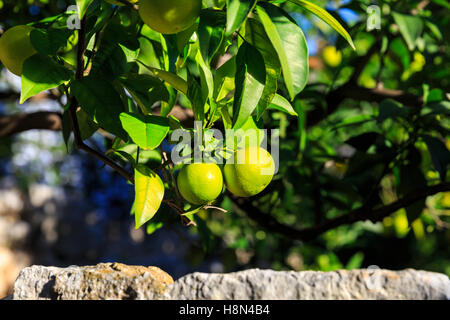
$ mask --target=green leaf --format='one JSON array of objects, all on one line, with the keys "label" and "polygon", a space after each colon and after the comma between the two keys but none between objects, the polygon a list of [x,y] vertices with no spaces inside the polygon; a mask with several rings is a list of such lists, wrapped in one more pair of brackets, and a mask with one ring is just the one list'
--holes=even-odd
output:
[{"label": "green leaf", "polygon": [[68,29],[53,29],[45,30],[36,28],[31,31],[30,36],[30,40],[34,48],[40,53],[44,55],[52,55],[56,53],[60,48],[66,46],[68,40],[72,33],[72,31]]},{"label": "green leaf", "polygon": [[343,38],[347,40],[347,41],[354,50],[356,50],[355,46],[350,35],[340,23],[330,14],[324,9],[308,1],[302,0],[289,0],[289,1],[298,5],[304,8],[317,16],[324,21],[331,27],[340,34]]},{"label": "green leaf", "polygon": [[164,197],[164,185],[160,177],[151,170],[143,165],[138,165],[135,170],[135,200],[134,205],[136,230],[148,221],[151,220],[158,210]]},{"label": "green leaf", "polygon": [[444,143],[440,140],[434,137],[427,135],[423,135],[422,137],[426,144],[430,153],[432,162],[435,168],[439,173],[441,180],[445,182],[447,171],[447,169],[450,164],[450,152]]},{"label": "green leaf", "polygon": [[289,101],[282,96],[278,94],[276,94],[272,100],[270,105],[269,106],[270,109],[273,109],[281,111],[293,116],[298,116],[297,112],[294,109]]},{"label": "green leaf", "polygon": [[197,33],[198,35],[200,50],[203,59],[208,66],[214,57],[218,51],[223,39],[224,35],[224,31],[226,20],[225,15],[220,11],[210,9],[206,9],[201,12],[200,16],[200,20]]},{"label": "green leaf", "polygon": [[245,39],[258,49],[264,60],[266,71],[266,79],[263,93],[257,107],[257,117],[259,119],[270,104],[277,91],[278,85],[278,80],[281,75],[281,66],[277,54],[266,33],[262,24],[255,19],[248,19],[246,23],[245,34]]},{"label": "green leaf", "polygon": [[277,53],[280,61],[284,79],[287,89],[292,101],[298,93],[301,92],[306,85],[308,79],[309,67],[308,49],[305,37],[302,31],[294,21],[281,9],[269,3],[262,3],[257,6],[257,13],[271,42]]},{"label": "green leaf", "polygon": [[177,90],[184,94],[187,94],[188,87],[188,83],[183,79],[174,73],[159,69],[151,67],[148,66],[138,60],[135,60],[139,62],[150,71],[151,71],[153,75],[168,83],[169,84]]},{"label": "green leaf", "polygon": [[235,91],[233,109],[233,128],[238,129],[244,124],[251,115],[257,106],[264,90],[266,75],[264,61],[262,56],[257,49],[247,42],[244,42],[239,49],[236,59],[236,64]]},{"label": "green leaf", "polygon": [[235,56],[227,61],[215,71],[214,82],[214,96],[216,101],[220,101],[226,97],[230,91],[234,90],[234,79],[236,71],[236,61]]},{"label": "green leaf", "polygon": [[90,75],[80,80],[77,80],[72,83],[71,88],[74,95],[77,99],[81,108],[104,129],[126,141],[128,139],[128,135],[123,129],[120,123],[120,114],[125,111],[125,109],[120,96],[111,84],[104,79]]},{"label": "green leaf", "polygon": [[195,78],[188,72],[188,84],[189,82],[187,96],[191,103],[194,114],[194,119],[197,121],[203,121],[205,118],[205,106],[207,98],[202,92],[202,90],[199,84]]},{"label": "green leaf", "polygon": [[140,44],[138,40],[134,38],[118,23],[110,23],[102,33],[101,41],[99,41],[99,47],[97,52],[94,57],[90,74],[98,74],[105,77],[110,77],[114,78],[119,75],[122,75],[129,72],[131,68],[136,67],[136,60],[140,52]]},{"label": "green leaf", "polygon": [[170,99],[168,90],[164,84],[161,80],[155,77],[145,74],[130,74],[125,77],[121,77],[119,80],[122,84],[127,90],[140,107],[144,114],[148,114],[150,109],[155,102],[162,101],[169,102]]},{"label": "green leaf", "polygon": [[415,47],[417,38],[419,37],[422,32],[423,28],[423,22],[421,18],[416,16],[406,15],[394,12],[393,11],[392,15],[396,24],[398,25],[400,32],[405,40],[407,44],[410,51],[412,51]]},{"label": "green leaf", "polygon": [[257,1],[255,0],[227,0],[227,19],[226,34],[227,36],[231,35],[234,31],[240,27],[247,17],[250,12],[254,7]]},{"label": "green leaf", "polygon": [[202,56],[199,51],[196,56],[196,61],[198,66],[200,78],[201,78],[201,86],[203,97],[209,98],[211,102],[213,100],[214,90],[214,80],[213,75],[210,68],[209,67],[205,62],[202,57]]},{"label": "green leaf", "polygon": [[84,16],[89,6],[93,1],[94,0],[76,0],[76,2],[78,9],[79,17],[81,20]]},{"label": "green leaf", "polygon": [[168,134],[170,127],[168,118],[151,115],[142,115],[134,113],[120,113],[120,120],[123,127],[128,133],[133,141],[140,147],[144,149],[149,149],[151,150],[157,148]]},{"label": "green leaf", "polygon": [[22,75],[21,78],[22,85],[20,101],[21,105],[26,99],[43,91],[57,87],[70,79],[73,74],[68,69],[52,60],[50,57],[39,54],[35,54],[29,58],[24,62]]}]

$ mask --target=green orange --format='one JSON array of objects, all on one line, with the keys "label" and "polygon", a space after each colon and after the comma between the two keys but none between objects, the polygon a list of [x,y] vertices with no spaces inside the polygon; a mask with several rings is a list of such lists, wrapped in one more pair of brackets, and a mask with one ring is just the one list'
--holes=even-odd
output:
[{"label": "green orange", "polygon": [[224,167],[224,176],[227,189],[232,193],[240,197],[250,197],[259,193],[264,190],[271,181],[275,171],[275,164],[273,159],[269,152],[264,149],[257,146],[253,146],[237,150],[234,156],[234,164],[226,163]]},{"label": "green orange", "polygon": [[222,191],[223,187],[223,178],[222,173],[218,165],[213,163],[194,163],[183,166],[178,175],[177,182],[178,189],[182,197],[189,202],[196,205],[200,205],[208,203],[216,199]]},{"label": "green orange", "polygon": [[24,61],[37,52],[31,43],[30,37],[30,33],[33,29],[32,27],[24,25],[20,25],[8,29],[0,38],[0,60],[4,65],[7,68],[13,73],[19,76],[21,76]]},{"label": "green orange", "polygon": [[174,34],[182,31],[193,25],[200,13],[202,2],[201,0],[139,0],[139,13],[144,23],[154,30],[164,34]]}]

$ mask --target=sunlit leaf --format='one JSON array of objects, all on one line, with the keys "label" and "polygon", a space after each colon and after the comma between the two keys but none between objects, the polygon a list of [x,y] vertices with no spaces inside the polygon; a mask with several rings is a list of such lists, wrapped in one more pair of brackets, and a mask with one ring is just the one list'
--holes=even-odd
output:
[{"label": "sunlit leaf", "polygon": [[343,37],[345,38],[354,50],[356,49],[351,37],[342,25],[330,14],[324,9],[308,1],[302,0],[287,0],[298,5],[306,9],[314,14],[324,21],[329,25]]},{"label": "sunlit leaf", "polygon": [[36,54],[26,60],[23,65],[22,78],[22,85],[20,103],[23,103],[26,99],[46,90],[57,87],[70,79],[73,73],[47,56]]},{"label": "sunlit leaf", "polygon": [[185,94],[187,93],[188,87],[188,83],[183,79],[176,74],[171,72],[166,71],[151,67],[147,66],[143,63],[138,60],[137,61],[139,62],[150,71],[157,77],[164,81],[165,81],[177,90]]},{"label": "sunlit leaf", "polygon": [[245,20],[249,13],[255,5],[257,1],[255,0],[227,0],[227,21],[226,34],[231,35],[234,31],[240,27]]},{"label": "sunlit leaf", "polygon": [[151,115],[143,115],[135,113],[120,113],[120,120],[124,129],[130,136],[133,141],[140,147],[144,149],[154,149],[158,147],[169,132],[170,127],[168,118]]},{"label": "sunlit leaf", "polygon": [[151,170],[143,165],[138,165],[135,170],[135,200],[134,204],[135,210],[135,218],[136,230],[152,218],[158,210],[164,197],[164,185],[160,177]]},{"label": "sunlit leaf", "polygon": [[235,88],[236,86],[233,108],[233,128],[238,129],[246,122],[256,108],[263,92],[266,78],[265,67],[263,58],[257,49],[245,41],[239,49],[236,59],[236,69]]},{"label": "sunlit leaf", "polygon": [[308,79],[309,69],[308,47],[303,32],[287,13],[280,8],[268,3],[260,3],[257,7],[257,13],[271,42],[277,53],[280,61],[283,75],[287,89],[292,100],[306,85]]}]

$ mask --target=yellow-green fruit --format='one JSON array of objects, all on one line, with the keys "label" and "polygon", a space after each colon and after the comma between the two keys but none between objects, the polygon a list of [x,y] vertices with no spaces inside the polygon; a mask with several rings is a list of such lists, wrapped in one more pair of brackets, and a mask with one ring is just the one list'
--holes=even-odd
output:
[{"label": "yellow-green fruit", "polygon": [[154,30],[164,34],[172,34],[180,32],[192,26],[200,13],[202,2],[201,0],[139,0],[139,13],[144,23]]},{"label": "yellow-green fruit", "polygon": [[24,25],[20,25],[9,29],[0,37],[0,60],[4,65],[7,68],[13,73],[21,77],[23,64],[25,60],[37,52],[32,45],[30,39],[30,33],[33,29],[32,27]]},{"label": "yellow-green fruit", "polygon": [[227,189],[234,194],[241,197],[249,197],[257,194],[264,190],[271,181],[275,170],[275,164],[273,159],[269,152],[264,149],[257,146],[252,146],[236,151],[234,159],[234,164],[227,163],[224,167],[224,176]]},{"label": "yellow-green fruit", "polygon": [[341,64],[342,60],[342,53],[335,48],[337,47],[332,46],[328,46],[326,47],[325,47],[322,53],[322,56],[325,63],[331,67],[336,67]]},{"label": "yellow-green fruit", "polygon": [[182,197],[189,202],[196,205],[200,205],[205,204],[214,200],[219,196],[223,188],[223,178],[222,173],[217,164],[211,163],[196,163],[183,166],[178,175],[177,182],[178,189]]},{"label": "yellow-green fruit", "polygon": [[[104,0],[107,2],[111,4],[120,6],[124,6],[125,4],[117,0]],[[137,0],[125,0],[125,2],[127,2],[131,4],[133,4],[139,1]]]}]

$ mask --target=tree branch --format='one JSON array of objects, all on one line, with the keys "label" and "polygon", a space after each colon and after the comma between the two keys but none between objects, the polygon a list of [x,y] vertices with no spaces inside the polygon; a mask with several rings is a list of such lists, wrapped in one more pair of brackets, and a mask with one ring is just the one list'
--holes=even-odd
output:
[{"label": "tree branch", "polygon": [[303,229],[297,229],[279,222],[269,214],[262,212],[251,204],[250,201],[230,195],[230,197],[236,205],[246,212],[249,217],[263,227],[270,231],[278,233],[292,239],[306,241],[312,240],[323,233],[339,226],[346,225],[359,221],[369,220],[373,222],[377,222],[388,216],[394,212],[410,205],[417,201],[440,192],[450,191],[450,183],[446,182],[431,186],[418,189],[406,195],[402,199],[378,208],[367,209],[363,207],[353,210],[346,214],[328,220],[322,223],[312,227]]},{"label": "tree branch", "polygon": [[[74,141],[77,148],[86,152],[104,163],[112,168],[127,180],[134,184],[134,175],[123,168],[106,156],[95,150],[86,145],[83,141],[81,135],[76,112],[78,107],[78,103],[75,97],[73,96],[70,101],[69,112],[70,117],[73,131],[74,135]],[[78,80],[84,76],[84,56],[86,48],[86,22],[84,17],[81,21],[81,27],[79,31],[79,39],[77,51],[77,66],[75,78]]]},{"label": "tree branch", "polygon": [[61,113],[57,112],[53,112],[39,111],[41,112],[29,113],[20,113],[12,115],[6,116],[0,116],[0,138],[8,137],[9,136],[26,131],[35,129],[46,130],[58,131],[62,130],[62,117]]}]

